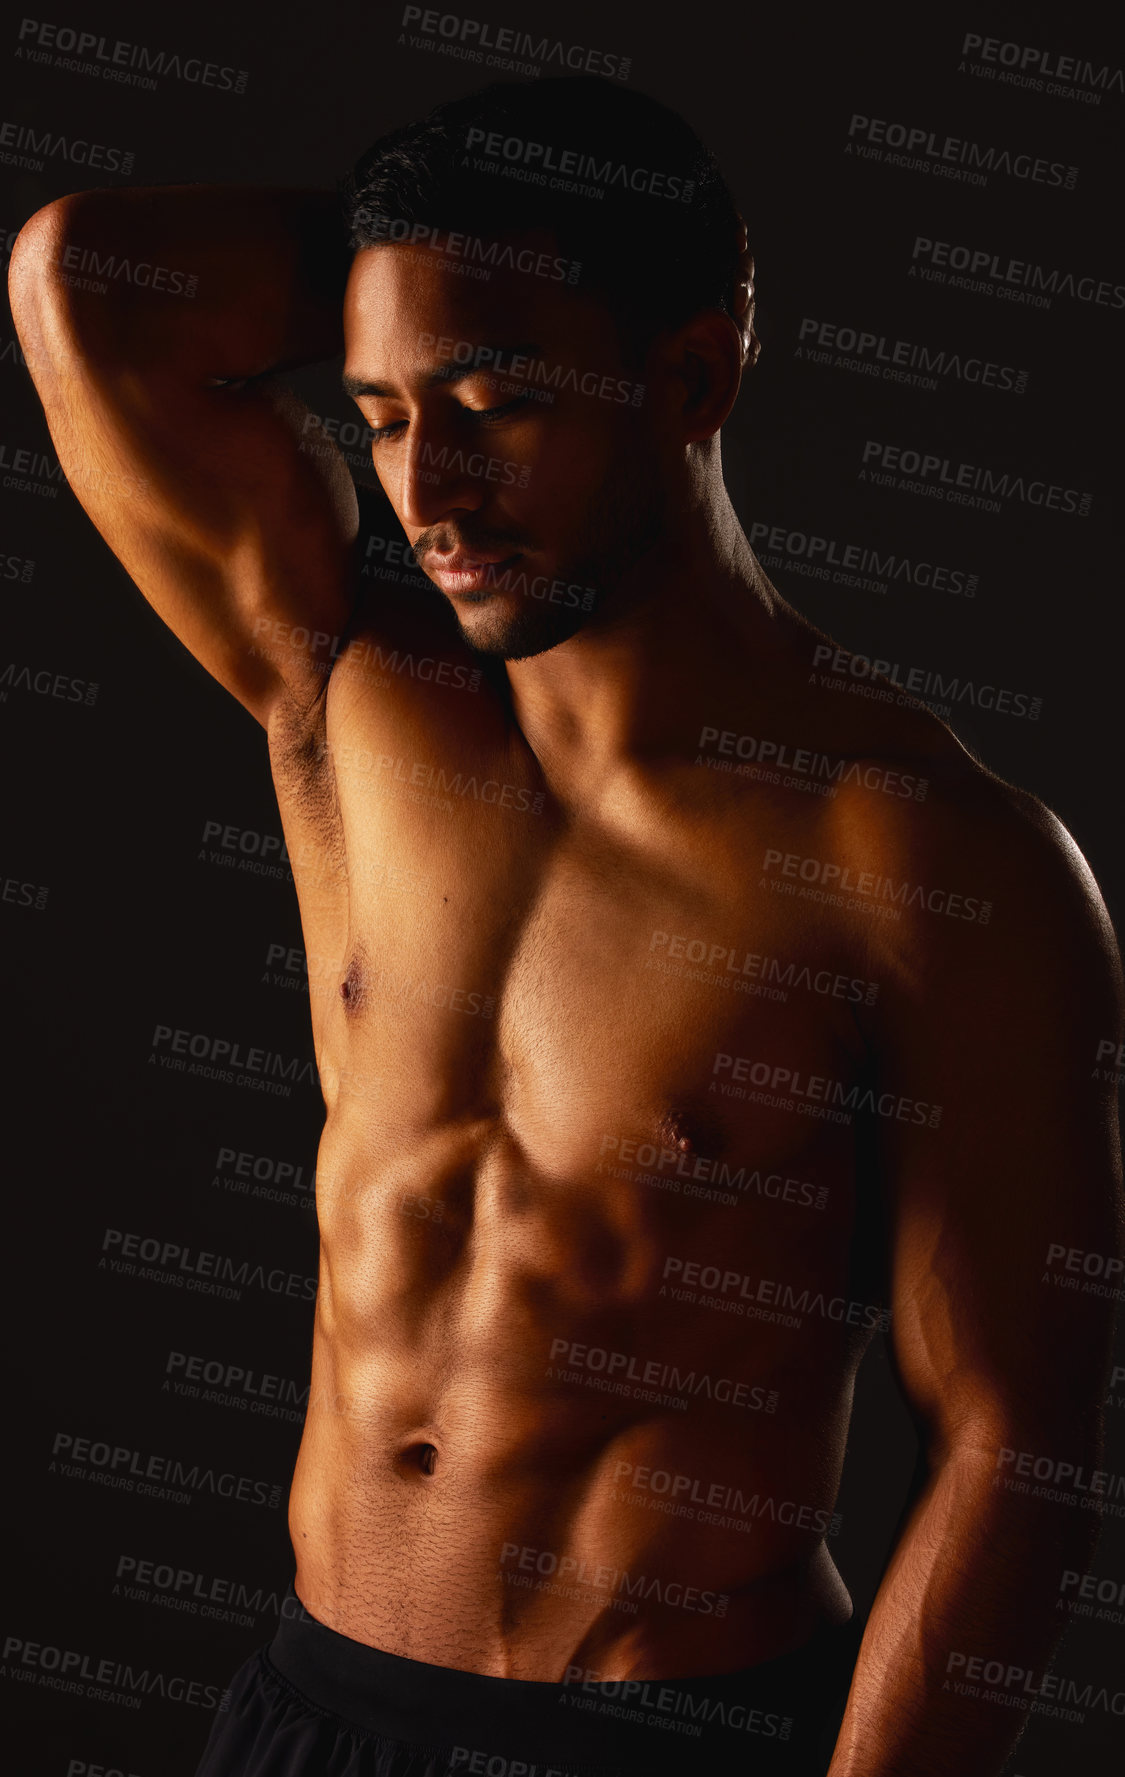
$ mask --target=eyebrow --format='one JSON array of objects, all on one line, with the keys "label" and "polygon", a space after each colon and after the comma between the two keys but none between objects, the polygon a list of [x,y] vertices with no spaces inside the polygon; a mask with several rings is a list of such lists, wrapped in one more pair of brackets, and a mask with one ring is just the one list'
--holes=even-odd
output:
[{"label": "eyebrow", "polygon": [[[441,364],[423,374],[422,383],[425,388],[458,382],[475,375],[503,374],[503,359],[519,356],[534,356],[542,353],[542,346],[534,342],[523,342],[515,344],[483,344],[473,348],[473,361],[465,364]],[[364,396],[394,398],[399,392],[387,384],[345,372],[340,380],[343,393],[354,399]]]}]

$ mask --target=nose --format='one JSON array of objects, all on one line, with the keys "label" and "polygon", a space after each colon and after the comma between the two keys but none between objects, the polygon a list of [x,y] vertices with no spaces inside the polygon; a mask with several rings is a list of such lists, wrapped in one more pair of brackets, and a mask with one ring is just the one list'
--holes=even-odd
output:
[{"label": "nose", "polygon": [[481,468],[482,453],[474,449],[467,439],[450,428],[416,420],[410,424],[398,455],[398,497],[391,499],[405,528],[424,529],[459,513],[479,511],[485,505],[489,485]]}]

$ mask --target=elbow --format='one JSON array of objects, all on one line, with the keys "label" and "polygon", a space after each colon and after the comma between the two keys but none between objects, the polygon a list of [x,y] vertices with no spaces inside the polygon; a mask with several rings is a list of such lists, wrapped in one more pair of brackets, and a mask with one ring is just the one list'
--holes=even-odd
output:
[{"label": "elbow", "polygon": [[[1104,1421],[1100,1405],[1047,1398],[1036,1403],[945,1424],[922,1440],[923,1459],[931,1471],[951,1463],[967,1466],[1005,1492],[1047,1498],[1052,1490],[1093,1497],[1113,1479],[1101,1469],[1105,1458]],[[1116,1478],[1124,1490],[1125,1479]]]},{"label": "elbow", "polygon": [[73,290],[64,277],[67,249],[73,241],[77,215],[87,194],[79,193],[54,200],[36,211],[19,231],[11,253],[8,281],[10,303],[17,336],[30,365],[48,362],[68,347],[71,353],[77,332],[77,310]]},{"label": "elbow", "polygon": [[9,272],[9,285],[13,309],[34,300],[54,283],[52,275],[72,223],[73,197],[63,197],[46,204],[34,213],[19,231],[12,249]]}]

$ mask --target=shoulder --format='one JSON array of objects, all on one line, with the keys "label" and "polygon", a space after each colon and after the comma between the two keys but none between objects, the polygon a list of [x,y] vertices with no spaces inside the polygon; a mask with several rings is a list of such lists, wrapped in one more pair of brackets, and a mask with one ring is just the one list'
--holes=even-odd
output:
[{"label": "shoulder", "polygon": [[[795,717],[823,754],[821,769],[831,771],[834,793],[819,802],[812,858],[797,866],[807,880],[836,895],[835,905],[869,928],[869,945],[894,972],[921,985],[980,970],[1013,973],[1035,956],[1056,980],[1068,967],[1079,981],[1115,991],[1120,969],[1112,927],[1092,871],[1074,835],[1039,797],[999,776],[968,750],[943,720],[869,661],[863,673],[850,672],[852,656],[798,617],[786,637]],[[828,675],[812,665],[818,653],[831,655]]]},{"label": "shoulder", "polygon": [[[880,666],[841,647],[799,617],[785,638],[802,721],[832,756],[836,794],[824,807],[823,829],[833,844],[869,850],[876,865],[918,868],[948,880],[951,872],[990,890],[1014,913],[1018,902],[1084,914],[1098,925],[1109,926],[1094,878],[1076,841],[1059,818],[1037,796],[1005,780],[974,756],[944,721]],[[829,670],[809,669],[819,657],[828,657]]]},{"label": "shoulder", "polygon": [[1000,777],[963,752],[930,758],[925,799],[896,802],[886,795],[843,790],[828,813],[835,849],[865,865],[865,896],[888,917],[868,916],[869,941],[883,978],[895,985],[904,1004],[955,1007],[1010,1029],[1023,1016],[1041,1030],[1044,1017],[1106,1036],[1118,1027],[1122,1000],[1121,967],[1111,921],[1091,868],[1073,834],[1044,801]]},{"label": "shoulder", "polygon": [[[1022,920],[1037,907],[1044,916],[1068,913],[1108,927],[1108,918],[1092,872],[1074,836],[1055,813],[1034,794],[1008,782],[972,757],[949,735],[947,744],[871,749],[858,758],[825,815],[835,843],[868,851],[874,864],[888,870],[912,870],[928,880],[987,895],[999,913]],[[913,786],[909,796],[900,791],[903,783]]]}]

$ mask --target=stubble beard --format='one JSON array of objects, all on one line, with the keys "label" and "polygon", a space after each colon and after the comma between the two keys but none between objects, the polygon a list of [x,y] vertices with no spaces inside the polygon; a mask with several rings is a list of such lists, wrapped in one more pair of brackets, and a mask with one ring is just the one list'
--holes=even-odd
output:
[{"label": "stubble beard", "polygon": [[[654,463],[626,455],[622,473],[609,485],[602,484],[590,504],[583,529],[551,578],[564,584],[567,595],[576,587],[577,604],[556,604],[535,598],[526,575],[521,583],[519,563],[504,572],[522,602],[515,614],[492,608],[493,598],[486,592],[473,601],[481,616],[467,628],[460,609],[455,608],[463,639],[475,653],[515,661],[532,658],[561,644],[584,628],[598,626],[623,613],[626,603],[625,582],[660,541],[665,522]],[[589,610],[581,607],[591,588],[593,593]]]}]

